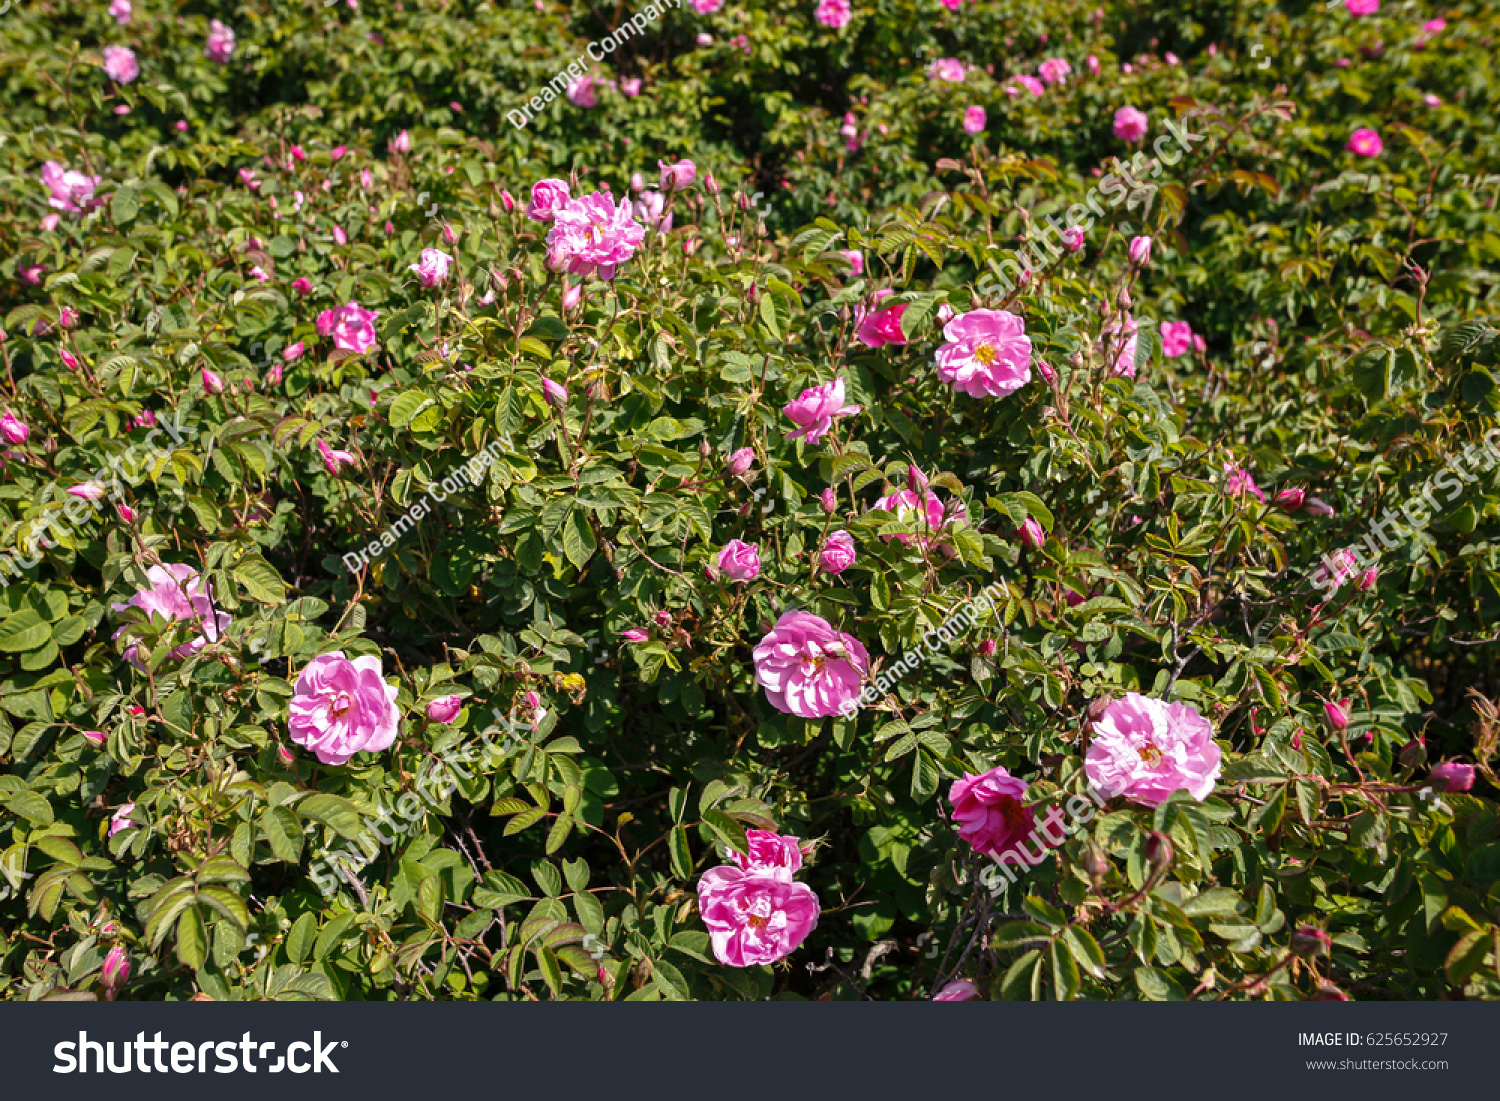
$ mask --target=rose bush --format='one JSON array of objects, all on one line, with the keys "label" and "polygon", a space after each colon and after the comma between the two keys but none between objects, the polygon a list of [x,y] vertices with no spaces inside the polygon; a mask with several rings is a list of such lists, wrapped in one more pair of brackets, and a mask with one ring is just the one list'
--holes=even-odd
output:
[{"label": "rose bush", "polygon": [[[1194,3],[1165,10],[1053,0],[701,3],[664,10],[588,73],[567,66],[615,28],[591,9],[547,3],[170,7],[143,2],[15,6],[0,23],[7,113],[0,125],[3,487],[0,511],[0,996],[35,998],[1444,998],[1500,996],[1500,828],[1493,757],[1500,734],[1500,432],[1496,84],[1489,63],[1500,15],[1478,2],[1425,11]],[[562,76],[524,129],[506,115]]]}]

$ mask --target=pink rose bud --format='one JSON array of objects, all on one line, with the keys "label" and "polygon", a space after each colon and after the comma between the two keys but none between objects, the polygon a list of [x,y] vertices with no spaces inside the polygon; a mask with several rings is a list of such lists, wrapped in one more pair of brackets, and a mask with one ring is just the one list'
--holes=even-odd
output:
[{"label": "pink rose bud", "polygon": [[639,643],[649,641],[649,634],[644,630],[637,628],[633,628],[623,632],[622,637],[627,641],[633,643]]},{"label": "pink rose bud", "polygon": [[825,512],[831,514],[837,511],[838,506],[835,492],[831,487],[825,489],[822,493],[820,497],[821,506]]},{"label": "pink rose bud", "polygon": [[1474,766],[1453,762],[1445,762],[1432,769],[1431,778],[1435,785],[1441,785],[1443,789],[1449,792],[1462,792],[1470,790],[1474,784],[1476,772]]},{"label": "pink rose bud", "polygon": [[1068,252],[1075,253],[1083,249],[1085,241],[1083,230],[1078,227],[1072,227],[1065,230],[1061,235],[1063,243]]},{"label": "pink rose bud", "polygon": [[105,496],[105,489],[95,482],[86,482],[70,487],[66,492],[70,495],[88,500],[96,500]]},{"label": "pink rose bud", "polygon": [[543,377],[541,382],[547,401],[555,407],[561,408],[568,401],[568,391],[560,384],[549,378]]},{"label": "pink rose bud", "polygon": [[974,981],[969,979],[959,979],[945,985],[942,990],[933,996],[932,1001],[957,1001],[978,1000],[980,996]]},{"label": "pink rose bud", "polygon": [[994,639],[985,639],[978,645],[977,652],[980,657],[987,658],[993,655],[997,649],[997,645]]},{"label": "pink rose bud", "polygon": [[344,465],[359,465],[354,455],[348,451],[333,449],[320,439],[317,444],[321,458],[330,474],[337,477]]},{"label": "pink rose bud", "polygon": [[722,191],[722,186],[711,172],[705,174],[704,181],[704,185],[709,194],[714,195],[719,195]]},{"label": "pink rose bud", "polygon": [[457,694],[432,701],[428,704],[426,711],[427,717],[432,721],[446,725],[452,722],[457,716],[462,708],[462,700]]},{"label": "pink rose bud", "polygon": [[738,476],[746,473],[752,468],[755,457],[753,449],[749,447],[743,447],[730,454],[727,468],[731,474]]},{"label": "pink rose bud", "polygon": [[572,284],[565,280],[562,298],[562,308],[566,311],[575,308],[581,301],[583,294],[583,282]]},{"label": "pink rose bud", "polygon": [[737,539],[732,540],[721,549],[717,556],[717,565],[733,580],[743,582],[754,579],[760,573],[760,563],[758,555],[758,544],[749,544]]},{"label": "pink rose bud", "polygon": [[132,508],[125,505],[117,505],[117,511],[121,519],[127,523],[134,523],[137,518],[137,512]]},{"label": "pink rose bud", "polygon": [[1357,590],[1362,591],[1367,591],[1374,586],[1378,577],[1378,571],[1376,567],[1372,566],[1362,572],[1356,583]]},{"label": "pink rose bud", "polygon": [[130,976],[131,969],[128,955],[123,947],[114,947],[106,956],[101,975],[106,1000],[114,1000],[118,993]]},{"label": "pink rose bud", "polygon": [[1291,487],[1278,492],[1274,498],[1274,504],[1288,511],[1294,511],[1302,507],[1305,499],[1305,492],[1301,488]]},{"label": "pink rose bud", "polygon": [[1018,536],[1023,544],[1032,549],[1039,549],[1045,544],[1046,536],[1044,531],[1038,521],[1029,516],[1019,529]]},{"label": "pink rose bud", "polygon": [[397,136],[390,141],[390,148],[393,153],[405,153],[410,151],[411,145],[411,139],[408,131],[403,129]]},{"label": "pink rose bud", "polygon": [[1325,716],[1329,724],[1335,732],[1342,732],[1348,728],[1350,716],[1350,700],[1346,699],[1337,702],[1331,701],[1324,703]]},{"label": "pink rose bud", "polygon": [[1129,260],[1138,266],[1144,267],[1150,263],[1153,240],[1150,236],[1137,236],[1131,240],[1128,250]]},{"label": "pink rose bud", "polygon": [[637,192],[644,190],[645,186],[645,180],[643,174],[639,172],[634,172],[630,179],[630,185],[631,189]]},{"label": "pink rose bud", "polygon": [[203,384],[206,390],[212,394],[221,394],[224,388],[224,383],[222,378],[214,372],[207,368],[202,368],[201,373]]},{"label": "pink rose bud", "polygon": [[286,766],[290,766],[294,764],[295,759],[290,750],[283,746],[278,746],[277,751],[278,755]]},{"label": "pink rose bud", "polygon": [[665,610],[660,610],[655,614],[654,619],[658,626],[665,630],[671,628],[673,624],[673,619],[670,613]]},{"label": "pink rose bud", "polygon": [[275,386],[281,383],[283,376],[283,365],[275,362],[267,372],[265,380],[267,386]]},{"label": "pink rose bud", "polygon": [[1325,502],[1316,497],[1307,497],[1305,504],[1306,510],[1313,515],[1324,516],[1332,516],[1336,515],[1336,510]]},{"label": "pink rose bud", "polygon": [[18,445],[24,443],[29,435],[29,427],[10,412],[6,412],[0,419],[0,433],[8,443]]},{"label": "pink rose bud", "polygon": [[393,223],[388,219],[384,227],[386,235],[390,236],[394,234],[394,228]]},{"label": "pink rose bud", "polygon": [[341,226],[335,225],[332,231],[332,235],[337,244],[342,245],[347,244],[347,235]]},{"label": "pink rose bud", "polygon": [[1100,71],[1100,63],[1098,58],[1095,54],[1091,54],[1086,57],[1085,63],[1086,67],[1091,75],[1098,75]]},{"label": "pink rose bud", "polygon": [[82,736],[90,742],[97,746],[103,746],[107,740],[107,736],[105,732],[99,731],[85,731]]},{"label": "pink rose bud", "polygon": [[299,341],[290,345],[283,350],[282,355],[283,360],[287,363],[293,362],[300,358],[305,352],[305,344]]}]

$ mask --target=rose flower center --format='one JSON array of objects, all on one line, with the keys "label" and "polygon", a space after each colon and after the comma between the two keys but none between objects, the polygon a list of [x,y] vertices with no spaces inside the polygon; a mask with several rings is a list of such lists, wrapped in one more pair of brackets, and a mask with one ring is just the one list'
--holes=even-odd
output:
[{"label": "rose flower center", "polygon": [[1148,766],[1155,767],[1160,764],[1163,759],[1163,754],[1161,750],[1152,743],[1148,743],[1138,749],[1139,756]]},{"label": "rose flower center", "polygon": [[980,363],[987,367],[993,364],[997,357],[997,353],[994,347],[990,343],[982,343],[974,350],[974,356]]}]

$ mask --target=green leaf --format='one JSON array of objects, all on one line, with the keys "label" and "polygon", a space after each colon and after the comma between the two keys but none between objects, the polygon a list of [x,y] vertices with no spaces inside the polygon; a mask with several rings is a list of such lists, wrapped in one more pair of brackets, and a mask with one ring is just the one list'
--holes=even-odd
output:
[{"label": "green leaf", "polygon": [[366,828],[363,820],[353,803],[339,796],[317,793],[299,802],[296,807],[301,815],[322,822],[346,839],[356,840],[364,833]]},{"label": "green leaf", "polygon": [[0,651],[11,652],[22,652],[35,649],[43,645],[50,639],[52,628],[33,609],[26,608],[0,623]]},{"label": "green leaf", "polygon": [[202,914],[196,905],[188,905],[182,912],[177,928],[177,954],[182,963],[195,970],[201,969],[207,957],[208,939]]},{"label": "green leaf", "polygon": [[301,823],[298,817],[289,807],[276,806],[266,809],[261,818],[261,825],[272,851],[280,861],[296,864],[300,861],[304,840]]},{"label": "green leaf", "polygon": [[711,809],[703,814],[703,821],[723,842],[741,854],[748,854],[748,842],[744,825],[721,810]]},{"label": "green leaf", "polygon": [[252,599],[262,603],[276,605],[285,603],[287,596],[286,585],[271,565],[256,553],[243,559],[234,566],[232,573]]},{"label": "green leaf", "polygon": [[20,791],[11,794],[5,798],[5,806],[11,813],[28,820],[42,827],[50,826],[54,820],[52,808],[44,797],[32,791]]},{"label": "green leaf", "polygon": [[693,873],[693,863],[687,830],[681,826],[674,826],[668,836],[669,855],[673,874],[680,879],[690,879]]},{"label": "green leaf", "polygon": [[284,946],[287,957],[292,963],[301,964],[307,959],[315,940],[317,929],[316,916],[311,912],[307,912],[297,919],[287,934]]},{"label": "green leaf", "polygon": [[597,542],[589,524],[587,511],[580,507],[571,510],[562,530],[563,545],[566,556],[575,567],[582,569],[596,550]]}]

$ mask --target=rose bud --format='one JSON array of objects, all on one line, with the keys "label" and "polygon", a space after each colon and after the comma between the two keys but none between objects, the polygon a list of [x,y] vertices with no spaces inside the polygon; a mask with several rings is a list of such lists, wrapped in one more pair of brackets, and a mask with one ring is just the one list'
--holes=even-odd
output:
[{"label": "rose bud", "polygon": [[1033,549],[1039,549],[1045,544],[1046,536],[1040,524],[1033,517],[1028,517],[1017,533],[1020,540],[1026,547]]},{"label": "rose bud", "polygon": [[1375,567],[1371,566],[1361,573],[1360,577],[1356,580],[1356,589],[1360,591],[1367,591],[1374,586],[1378,577],[1378,571]]},{"label": "rose bud", "polygon": [[1413,740],[1403,747],[1398,755],[1399,763],[1405,768],[1415,770],[1426,763],[1427,757],[1424,741],[1420,737]]},{"label": "rose bud", "polygon": [[1348,728],[1350,717],[1350,700],[1346,699],[1337,702],[1329,701],[1324,704],[1325,716],[1329,724],[1335,732],[1342,732]]},{"label": "rose bud", "polygon": [[1309,924],[1304,924],[1297,927],[1291,936],[1290,946],[1293,953],[1304,958],[1329,954],[1332,942],[1328,932]]},{"label": "rose bud", "polygon": [[1274,504],[1288,511],[1294,511],[1302,507],[1305,499],[1305,492],[1302,488],[1292,487],[1278,492],[1274,499]]},{"label": "rose bud", "polygon": [[430,701],[425,712],[430,720],[443,724],[450,724],[462,709],[462,701],[459,696],[453,695]]},{"label": "rose bud", "polygon": [[1168,836],[1160,831],[1153,831],[1146,840],[1144,854],[1149,874],[1154,875],[1164,871],[1170,866],[1174,858],[1174,849]]},{"label": "rose bud", "polygon": [[1111,865],[1105,853],[1095,844],[1089,843],[1079,864],[1092,880],[1097,882],[1103,879],[1109,872]]},{"label": "rose bud", "polygon": [[749,447],[743,447],[731,453],[728,461],[727,468],[730,474],[738,476],[747,473],[753,466],[755,457],[753,449]]},{"label": "rose bud", "polygon": [[1475,780],[1475,766],[1455,762],[1445,762],[1432,769],[1431,778],[1434,783],[1443,785],[1443,789],[1449,792],[1463,792],[1471,789]]},{"label": "rose bud", "polygon": [[985,639],[979,645],[977,649],[978,657],[987,658],[993,655],[998,647],[994,639]]}]

